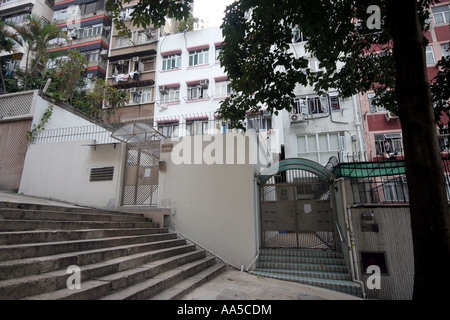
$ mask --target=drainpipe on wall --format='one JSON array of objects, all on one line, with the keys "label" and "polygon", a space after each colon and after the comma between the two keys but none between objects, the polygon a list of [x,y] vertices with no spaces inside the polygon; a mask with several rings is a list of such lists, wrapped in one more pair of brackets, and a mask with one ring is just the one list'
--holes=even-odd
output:
[{"label": "drainpipe on wall", "polygon": [[359,278],[359,274],[356,257],[356,251],[355,246],[353,229],[352,224],[350,219],[351,217],[351,206],[347,205],[347,199],[346,201],[344,178],[338,178],[341,188],[343,205],[344,211],[344,215],[346,234],[347,241],[346,242],[350,261],[349,262],[351,271],[352,281],[359,284],[361,287],[364,300],[365,298],[365,293],[364,284]]},{"label": "drainpipe on wall", "polygon": [[360,150],[361,154],[364,150],[364,138],[363,140],[364,135],[361,135],[362,125],[362,119],[360,111],[360,105],[359,100],[357,95],[353,95],[353,101],[354,111],[356,119],[355,124],[357,128],[357,131],[360,148]]},{"label": "drainpipe on wall", "polygon": [[[259,242],[258,240],[260,235],[259,228],[259,221],[260,205],[258,199],[259,201],[259,190],[257,180],[258,179],[254,178],[253,191],[254,189],[254,205],[255,211],[254,209],[255,237],[255,248],[256,252],[255,256],[251,262],[245,270],[246,270],[247,273],[255,263],[259,257]],[[241,268],[241,271],[243,271],[243,268]]]}]

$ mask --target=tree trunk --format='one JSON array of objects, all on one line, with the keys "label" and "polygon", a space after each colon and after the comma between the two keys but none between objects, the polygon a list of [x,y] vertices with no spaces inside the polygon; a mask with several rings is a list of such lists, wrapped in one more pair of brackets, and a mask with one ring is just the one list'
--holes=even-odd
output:
[{"label": "tree trunk", "polygon": [[427,43],[420,25],[417,13],[416,0],[407,0],[403,1],[386,1],[388,8],[388,24],[392,34],[396,73],[396,90],[399,115],[402,126],[410,204],[412,234],[414,249],[414,282],[413,299],[442,299],[447,296],[450,289],[450,239],[450,215],[446,192],[443,166],[439,148],[430,89],[427,73],[425,54],[425,47]]}]

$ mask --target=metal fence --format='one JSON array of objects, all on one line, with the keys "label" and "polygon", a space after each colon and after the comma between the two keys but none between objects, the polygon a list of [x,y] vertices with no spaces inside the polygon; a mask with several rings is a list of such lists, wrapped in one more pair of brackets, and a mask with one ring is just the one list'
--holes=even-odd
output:
[{"label": "metal fence", "polygon": [[89,125],[87,126],[81,126],[65,128],[49,129],[44,130],[39,132],[36,136],[32,143],[37,144],[58,143],[79,141],[92,140],[94,144],[118,143],[121,142],[111,137],[111,131],[99,126],[95,125]]}]

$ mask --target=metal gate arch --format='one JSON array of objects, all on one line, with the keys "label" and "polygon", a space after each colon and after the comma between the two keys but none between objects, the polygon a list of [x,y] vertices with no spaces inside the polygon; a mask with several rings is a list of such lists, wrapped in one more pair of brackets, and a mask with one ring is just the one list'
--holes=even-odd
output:
[{"label": "metal gate arch", "polygon": [[317,248],[331,250],[335,249],[333,217],[331,206],[331,186],[334,179],[333,174],[324,167],[317,163],[307,159],[285,159],[264,169],[256,178],[259,185],[261,238],[261,247],[266,248],[282,247],[287,248]]}]

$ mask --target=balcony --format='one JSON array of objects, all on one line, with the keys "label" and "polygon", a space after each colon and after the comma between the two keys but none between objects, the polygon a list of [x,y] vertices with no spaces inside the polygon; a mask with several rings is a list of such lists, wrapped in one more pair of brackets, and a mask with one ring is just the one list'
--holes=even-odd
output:
[{"label": "balcony", "polygon": [[117,88],[125,89],[135,87],[149,86],[154,85],[155,81],[155,71],[147,71],[140,73],[120,74],[114,75],[108,78],[109,84]]}]

